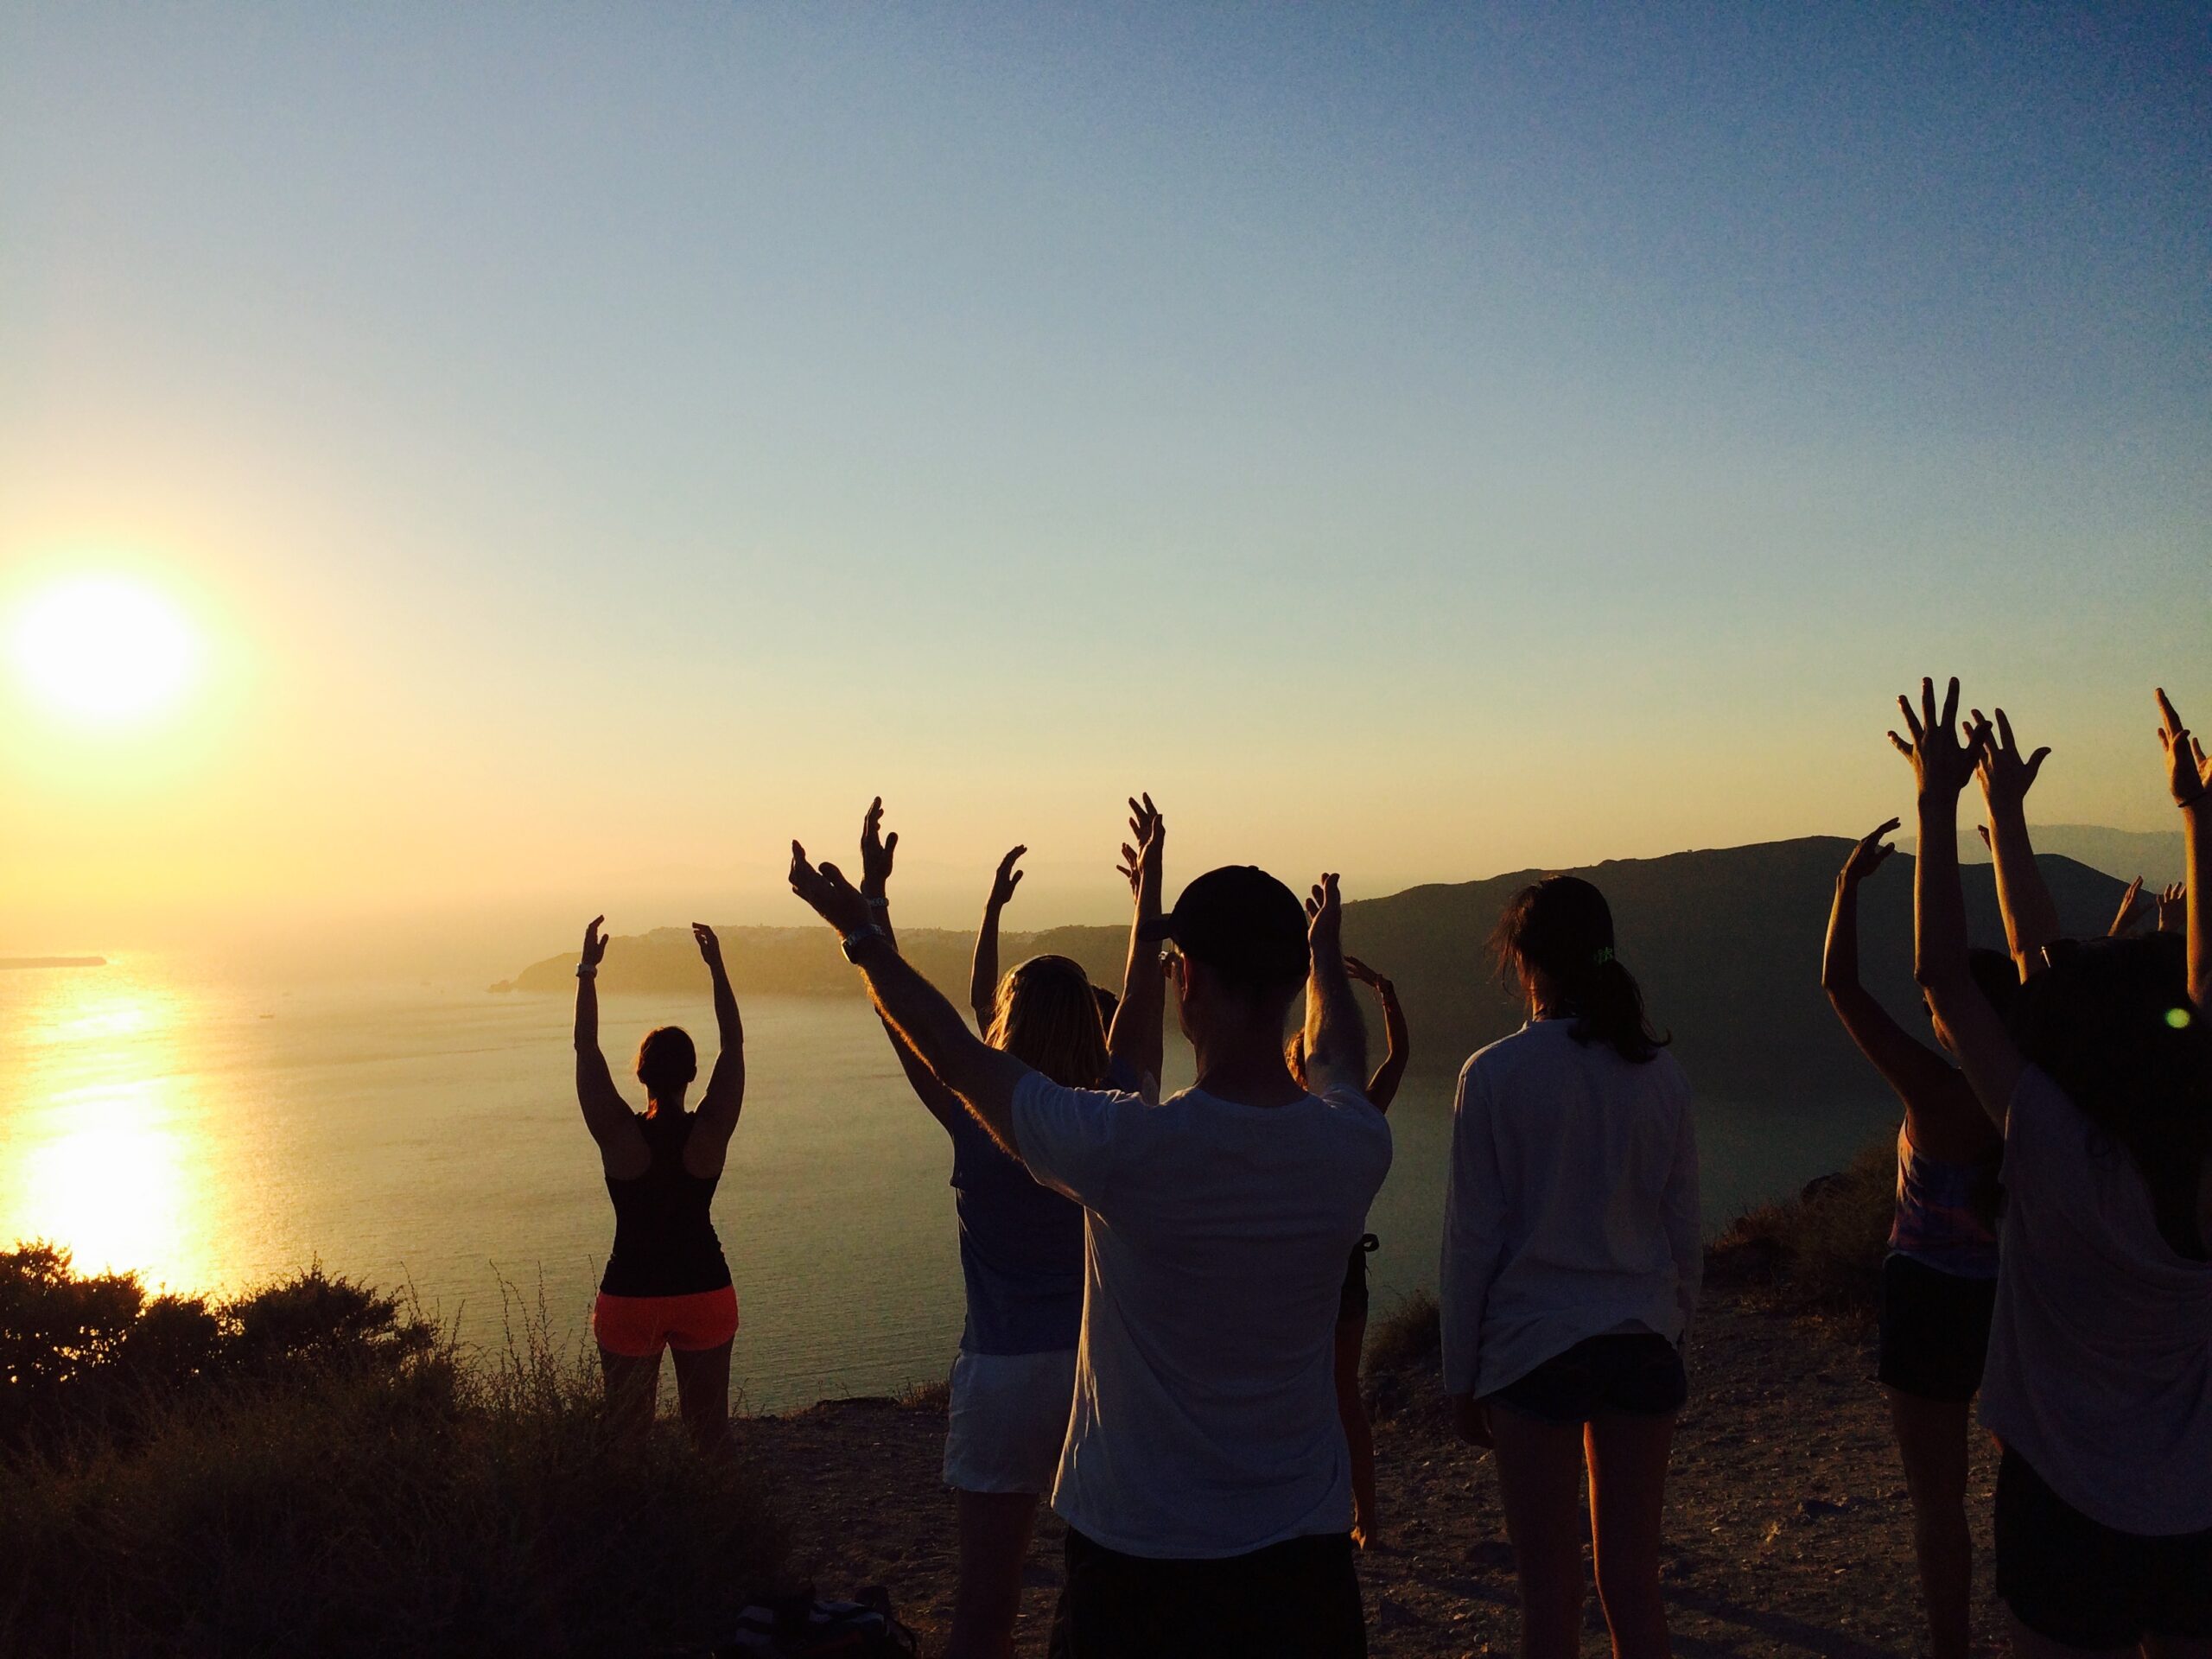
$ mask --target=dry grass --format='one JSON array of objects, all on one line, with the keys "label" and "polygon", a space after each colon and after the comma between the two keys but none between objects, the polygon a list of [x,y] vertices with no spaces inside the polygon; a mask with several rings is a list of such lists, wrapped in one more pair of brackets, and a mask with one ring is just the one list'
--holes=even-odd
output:
[{"label": "dry grass", "polygon": [[[99,1353],[63,1356],[50,1369],[84,1398],[41,1410],[39,1427],[0,1454],[0,1651],[103,1658],[120,1655],[632,1654],[724,1634],[736,1609],[779,1573],[784,1539],[745,1458],[702,1461],[671,1427],[640,1450],[613,1445],[601,1427],[601,1383],[585,1354],[556,1351],[537,1318],[513,1323],[500,1352],[471,1357],[390,1300],[316,1274],[207,1314],[234,1341],[270,1309],[353,1313],[287,1360],[248,1367],[217,1350],[159,1397],[143,1387],[122,1414],[102,1374],[133,1336],[128,1321]],[[0,1333],[12,1358],[32,1347],[20,1322]]]},{"label": "dry grass", "polygon": [[1715,1284],[1765,1292],[1795,1306],[1870,1318],[1878,1305],[1888,1235],[1893,1214],[1896,1172],[1894,1141],[1885,1137],[1864,1147],[1844,1173],[1814,1184],[1797,1200],[1758,1207],[1739,1217],[1708,1250],[1708,1275]]}]

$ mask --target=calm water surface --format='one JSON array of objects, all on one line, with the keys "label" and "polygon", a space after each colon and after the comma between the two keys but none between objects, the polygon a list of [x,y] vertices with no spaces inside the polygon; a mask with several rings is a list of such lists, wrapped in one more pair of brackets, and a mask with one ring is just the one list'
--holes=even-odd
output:
[{"label": "calm water surface", "polygon": [[[556,1336],[581,1338],[613,1224],[596,1159],[573,1101],[567,1001],[429,982],[276,988],[202,977],[174,963],[141,957],[97,969],[0,971],[0,1242],[44,1237],[73,1249],[79,1269],[129,1268],[175,1289],[236,1292],[314,1262],[388,1286],[411,1284],[427,1306],[478,1343],[502,1340],[504,1295],[543,1300]],[[753,1408],[772,1410],[829,1395],[882,1392],[944,1374],[957,1340],[962,1313],[947,1141],[912,1097],[865,1001],[756,995],[747,1001],[748,1096],[714,1208],[742,1307],[734,1372]],[[1886,1102],[1872,1096],[1860,1108],[1814,1114],[1706,1098],[1698,1103],[1707,1227],[1840,1163],[1885,1121]],[[1410,1084],[1392,1113],[1396,1161],[1370,1224],[1384,1242],[1374,1262],[1378,1303],[1434,1283],[1450,1110],[1448,1079]],[[652,1025],[681,1022],[709,1050],[713,1026],[702,982],[697,999],[606,997],[602,1036],[615,1071]],[[1189,1081],[1189,1056],[1171,1045],[1169,1087]]]}]

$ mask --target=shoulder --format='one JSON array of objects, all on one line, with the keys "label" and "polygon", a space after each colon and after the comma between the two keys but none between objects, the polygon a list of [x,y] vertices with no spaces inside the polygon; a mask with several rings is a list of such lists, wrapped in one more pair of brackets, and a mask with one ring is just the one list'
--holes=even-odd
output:
[{"label": "shoulder", "polygon": [[2024,1142],[2031,1143],[2069,1122],[2080,1122],[2082,1115],[2058,1084],[2040,1068],[2031,1064],[2024,1065],[2007,1106],[2005,1122],[2005,1144],[2008,1154]]}]

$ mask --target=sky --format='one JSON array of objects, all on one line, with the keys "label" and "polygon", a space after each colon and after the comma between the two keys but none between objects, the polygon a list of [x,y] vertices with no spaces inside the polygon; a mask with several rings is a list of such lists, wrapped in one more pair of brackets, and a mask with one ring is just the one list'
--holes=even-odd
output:
[{"label": "sky", "polygon": [[1889,700],[1924,672],[1955,673],[2056,753],[2030,805],[2045,821],[2166,828],[2149,689],[2212,710],[2212,16],[2200,8],[435,6],[0,6],[0,631],[59,582],[99,574],[160,594],[196,642],[189,683],[139,724],[92,728],[58,717],[0,664],[0,950],[108,950],[157,939],[403,933],[555,949],[597,910],[620,931],[689,919],[803,922],[781,880],[789,839],[844,856],[872,794],[904,833],[895,896],[911,924],[966,922],[1007,845],[1032,848],[1015,925],[1118,917],[1121,798],[1148,788],[1168,814],[1171,882],[1222,861],[1343,873],[1350,893],[1865,827],[1910,805]]}]

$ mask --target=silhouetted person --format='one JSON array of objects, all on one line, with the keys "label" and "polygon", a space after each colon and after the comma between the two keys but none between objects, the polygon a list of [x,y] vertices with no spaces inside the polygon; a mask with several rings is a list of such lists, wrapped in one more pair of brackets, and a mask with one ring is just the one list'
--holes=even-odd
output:
[{"label": "silhouetted person", "polygon": [[[1361,1389],[1361,1364],[1370,1302],[1367,1256],[1379,1246],[1376,1235],[1366,1232],[1353,1248],[1340,1294],[1335,1338],[1335,1379],[1338,1411],[1351,1458],[1355,1513],[1354,1541],[1363,1550],[1377,1541],[1379,1523],[1373,1436]],[[1373,988],[1384,1021],[1386,1055],[1368,1081],[1366,1094],[1378,1111],[1389,1112],[1410,1058],[1409,1030],[1393,982],[1357,958],[1347,956],[1344,962],[1348,976]],[[1287,1052],[1292,1071],[1302,1084],[1305,1079],[1303,1033],[1293,1038]]]},{"label": "silhouetted person", "polygon": [[[947,1659],[1009,1654],[1037,1503],[1051,1491],[1072,1406],[1084,1298],[1084,1217],[1079,1205],[1034,1179],[1022,1163],[999,1146],[887,1020],[886,1029],[917,1097],[950,1136],[966,1317],[951,1377],[943,1479],[956,1492],[958,1568]],[[1018,846],[999,864],[975,949],[974,998],[984,1039],[1060,1084],[1139,1091],[1140,1072],[1110,1050],[1102,1001],[1080,965],[1063,956],[1036,956],[998,977],[998,918],[1020,880]],[[899,837],[881,836],[882,802],[876,799],[863,819],[861,892],[887,936],[892,934],[887,887]],[[1148,799],[1132,826],[1141,841],[1152,818]],[[1133,1021],[1120,1038],[1135,1046]]]},{"label": "silhouetted person", "polygon": [[[1216,870],[1193,881],[1168,914],[1140,922],[1139,934],[1177,946],[1169,963],[1180,1021],[1197,1052],[1197,1085],[1155,1106],[1128,1094],[1068,1089],[975,1037],[950,1005],[899,957],[861,893],[830,865],[817,869],[793,843],[792,888],[839,931],[880,1010],[1000,1144],[1086,1210],[1085,1310],[1075,1403],[1052,1501],[1067,1522],[1066,1573],[1052,1649],[1080,1659],[1105,1656],[1360,1655],[1366,1648],[1352,1549],[1349,1455],[1335,1408],[1332,1338],[1345,1260],[1390,1160],[1389,1127],[1364,1098],[1364,1039],[1344,970],[1335,876],[1315,887],[1310,918],[1283,884],[1249,866]],[[1308,976],[1307,1067],[1318,1096],[1290,1077],[1281,1044],[1288,1009]]]},{"label": "silhouetted person", "polygon": [[[1972,1545],[1966,1511],[1972,1401],[1981,1382],[1999,1271],[1997,1224],[2002,1142],[1948,1051],[1951,1039],[1937,1022],[1938,1049],[1912,1036],[1863,988],[1859,968],[1858,887],[1894,850],[1883,838],[1897,827],[1892,818],[1859,842],[1839,874],[1822,962],[1822,985],[1845,1028],[1904,1106],[1897,1146],[1897,1195],[1883,1275],[1878,1363],[1912,1504],[1916,1560],[1935,1659],[1965,1659],[1971,1648]],[[2009,1007],[2020,983],[2011,956],[1978,950],[1971,965],[1994,1003]]]},{"label": "silhouetted person", "polygon": [[2199,893],[2208,855],[2202,823],[2212,772],[2161,694],[2173,794],[2183,810],[2190,856],[2188,938],[2047,944],[2009,1029],[1970,971],[1956,847],[1958,794],[1997,734],[1980,720],[1959,735],[1955,679],[1938,709],[1931,681],[1923,680],[1919,713],[1898,698],[1909,736],[1889,735],[1915,769],[1919,842],[1916,880],[1916,973],[1980,1103],[2004,1134],[2007,1211],[1998,1297],[1982,1391],[1982,1418],[2003,1445],[1995,1506],[1996,1580],[2021,1657],[2151,1648],[2165,1655],[2212,1651],[2212,1035],[2202,1016],[2209,983]]},{"label": "silhouetted person", "polygon": [[1554,876],[1521,891],[1508,906],[1491,942],[1503,968],[1519,982],[1529,1014],[1522,1030],[1474,1054],[1462,1071],[1455,1110],[1441,1275],[1445,1382],[1462,1436],[1495,1449],[1501,1497],[1519,1571],[1522,1654],[1542,1659],[1579,1654],[1584,1589],[1580,1487],[1586,1461],[1599,1592],[1617,1656],[1651,1659],[1669,1647],[1658,1571],[1664,1483],[1674,1422],[1688,1391],[1681,1351],[1700,1291],[1702,1258],[1695,1144],[1688,1084],[1646,1020],[1639,986],[1616,955],[1611,912],[1596,887],[1572,876]]},{"label": "silhouetted person", "polygon": [[696,1444],[704,1452],[720,1448],[727,1433],[729,1366],[739,1314],[734,1287],[709,1211],[741,1107],[744,1087],[743,1033],[738,1008],[713,930],[699,923],[692,930],[711,976],[721,1050],[697,1110],[687,1113],[683,1101],[697,1070],[695,1046],[681,1028],[664,1026],[648,1033],[639,1050],[635,1071],[648,1096],[645,1113],[632,1113],[615,1086],[599,1046],[596,976],[607,946],[601,917],[588,925],[579,968],[575,1037],[577,1095],[587,1126],[598,1145],[617,1230],[593,1313],[593,1329],[601,1353],[610,1420],[626,1433],[643,1435],[654,1414],[662,1349],[673,1351],[681,1414]]}]

